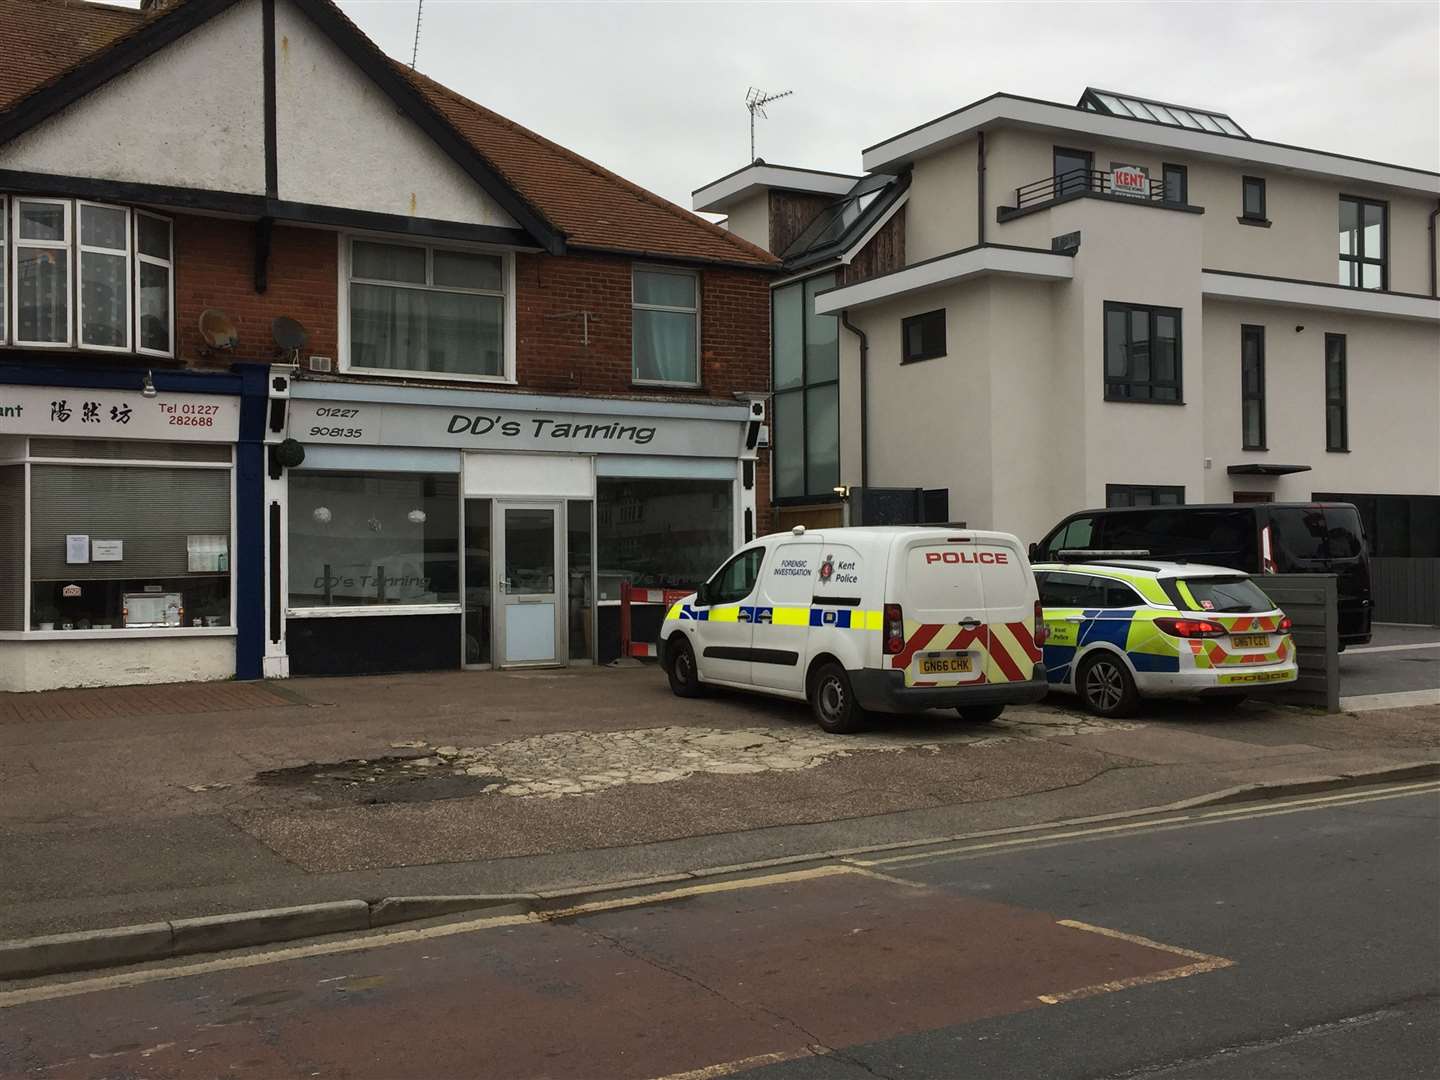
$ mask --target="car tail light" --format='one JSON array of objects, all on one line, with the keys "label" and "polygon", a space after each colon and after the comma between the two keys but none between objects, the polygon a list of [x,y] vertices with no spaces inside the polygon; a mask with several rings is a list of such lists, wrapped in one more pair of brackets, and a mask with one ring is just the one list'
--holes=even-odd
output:
[{"label": "car tail light", "polygon": [[1277,633],[1290,633],[1294,626],[1292,619],[1288,616],[1282,616],[1277,629]]},{"label": "car tail light", "polygon": [[1219,624],[1208,620],[1161,618],[1154,619],[1154,625],[1166,634],[1181,638],[1210,638],[1227,636],[1228,632],[1226,628]]},{"label": "car tail light", "polygon": [[883,611],[884,621],[884,637],[883,652],[887,655],[894,655],[899,654],[903,651],[905,642],[903,610],[899,604],[886,604]]},{"label": "car tail light", "polygon": [[1034,606],[1034,628],[1033,637],[1036,647],[1042,647],[1049,638],[1049,627],[1044,623],[1043,608],[1041,602],[1037,600]]}]

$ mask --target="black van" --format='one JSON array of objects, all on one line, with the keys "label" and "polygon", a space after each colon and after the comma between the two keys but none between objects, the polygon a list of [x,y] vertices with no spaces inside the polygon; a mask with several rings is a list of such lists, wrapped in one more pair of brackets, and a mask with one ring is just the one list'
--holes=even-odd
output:
[{"label": "black van", "polygon": [[1029,551],[1031,562],[1055,561],[1061,549],[1145,550],[1156,559],[1177,559],[1233,568],[1255,575],[1267,573],[1334,573],[1338,576],[1339,640],[1342,647],[1370,641],[1372,605],[1369,556],[1359,513],[1354,505],[1346,503],[1256,503],[1112,508],[1082,511],[1066,518]]}]

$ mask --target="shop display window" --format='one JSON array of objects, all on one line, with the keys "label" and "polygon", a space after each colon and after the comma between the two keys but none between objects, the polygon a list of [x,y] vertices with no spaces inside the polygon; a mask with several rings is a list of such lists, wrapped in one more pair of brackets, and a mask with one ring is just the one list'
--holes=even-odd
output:
[{"label": "shop display window", "polygon": [[459,561],[460,509],[458,476],[451,474],[326,472],[295,471],[289,475],[289,606],[296,609],[364,606],[453,605],[460,603]]},{"label": "shop display window", "polygon": [[735,549],[734,482],[726,480],[600,478],[598,482],[598,575],[602,600],[618,600],[620,581],[643,586],[667,587],[692,586],[705,580]]}]

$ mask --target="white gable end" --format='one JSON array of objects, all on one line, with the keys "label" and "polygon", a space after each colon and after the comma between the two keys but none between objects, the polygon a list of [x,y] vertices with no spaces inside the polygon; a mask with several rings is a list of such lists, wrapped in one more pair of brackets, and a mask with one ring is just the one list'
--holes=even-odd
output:
[{"label": "white gable end", "polygon": [[243,0],[0,148],[0,169],[260,194],[265,190],[261,6],[258,0]]},{"label": "white gable end", "polygon": [[390,214],[513,228],[517,223],[420,129],[293,4],[280,0],[276,5],[276,114],[279,196],[282,200]]}]

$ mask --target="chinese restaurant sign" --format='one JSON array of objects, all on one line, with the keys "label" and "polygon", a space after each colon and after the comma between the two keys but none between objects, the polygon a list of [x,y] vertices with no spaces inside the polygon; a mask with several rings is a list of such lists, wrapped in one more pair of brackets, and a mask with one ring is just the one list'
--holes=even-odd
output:
[{"label": "chinese restaurant sign", "polygon": [[66,387],[17,386],[0,384],[0,435],[21,435],[217,442],[234,442],[238,439],[239,399],[234,397],[162,392],[150,399],[138,392]]}]

